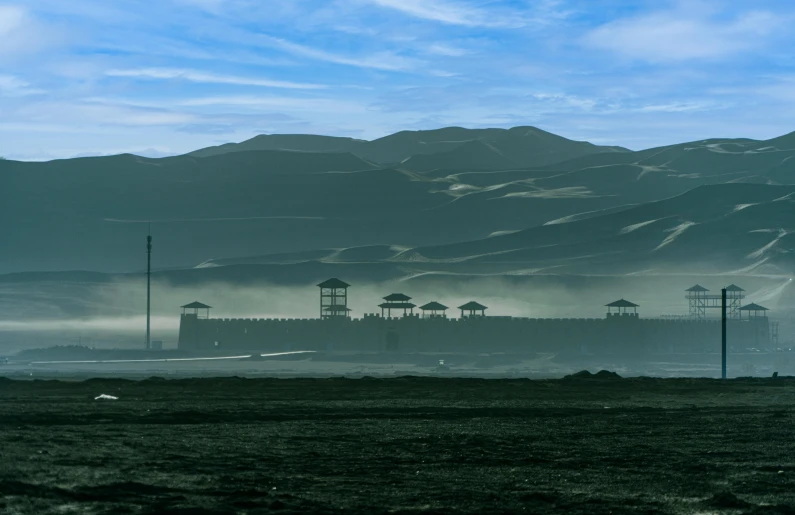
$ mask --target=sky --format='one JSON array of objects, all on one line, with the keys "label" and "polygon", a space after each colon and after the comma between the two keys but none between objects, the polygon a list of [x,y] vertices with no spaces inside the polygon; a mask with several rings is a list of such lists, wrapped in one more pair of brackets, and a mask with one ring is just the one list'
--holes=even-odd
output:
[{"label": "sky", "polygon": [[570,138],[637,149],[715,137],[770,138],[795,131],[795,2],[785,0],[307,0],[0,0],[0,155],[9,159],[38,160],[129,152],[156,157],[249,138],[261,133],[310,133],[373,139],[398,131],[457,126],[475,128],[532,125]]}]

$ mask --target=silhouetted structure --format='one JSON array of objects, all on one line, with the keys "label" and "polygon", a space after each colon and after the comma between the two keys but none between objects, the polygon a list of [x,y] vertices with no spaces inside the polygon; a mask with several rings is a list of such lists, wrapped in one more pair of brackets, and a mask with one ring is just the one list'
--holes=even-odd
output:
[{"label": "silhouetted structure", "polygon": [[721,291],[721,369],[722,373],[721,375],[722,379],[727,379],[727,331],[728,325],[727,310],[728,306],[727,289],[723,288]]},{"label": "silhouetted structure", "polygon": [[[192,314],[199,318],[209,318],[209,311],[212,307],[197,301],[192,302],[192,303],[181,306],[183,310],[182,314],[184,315],[189,314],[187,310],[193,310]],[[199,310],[206,310],[205,317],[200,316]]]},{"label": "silhouetted structure", "polygon": [[738,309],[741,312],[748,312],[748,319],[757,318],[767,318],[766,312],[769,311],[768,308],[762,306],[755,303],[751,303]]},{"label": "silhouetted structure", "polygon": [[709,290],[698,284],[686,290],[688,292],[686,297],[689,303],[689,315],[694,318],[706,318],[706,295]]},{"label": "silhouetted structure", "polygon": [[337,318],[349,318],[350,309],[348,308],[347,295],[347,290],[350,286],[349,284],[336,278],[332,278],[317,285],[320,289],[320,315],[321,319]]},{"label": "silhouetted structure", "polygon": [[[664,353],[718,352],[716,343],[721,336],[721,321],[717,319],[683,318],[677,319],[646,319],[638,317],[637,304],[624,299],[608,304],[608,314],[602,318],[571,318],[551,319],[485,316],[486,307],[474,301],[461,306],[461,318],[450,319],[443,315],[447,307],[435,301],[421,306],[424,316],[409,313],[395,318],[369,313],[358,319],[350,319],[347,295],[348,284],[338,279],[332,279],[321,284],[321,317],[313,319],[209,319],[209,306],[196,302],[183,306],[178,348],[190,351],[267,351],[310,350],[360,352],[451,352],[478,353],[484,351],[514,353],[552,352],[556,353],[636,355]],[[728,319],[727,344],[730,349],[770,346],[770,333],[766,309],[753,303],[743,307],[750,315],[745,319]],[[390,296],[389,300],[408,302],[405,295],[399,298]]]},{"label": "silhouetted structure", "polygon": [[386,302],[379,305],[383,317],[386,311],[386,316],[392,317],[392,310],[403,311],[403,317],[409,314],[413,314],[413,309],[416,305],[409,302],[412,298],[400,293],[393,293],[383,298]]},{"label": "silhouetted structure", "polygon": [[726,287],[727,295],[727,316],[730,318],[741,318],[741,313],[740,309],[742,306],[745,295],[745,290],[734,284],[732,284]]},{"label": "silhouetted structure", "polygon": [[[616,316],[632,316],[637,318],[637,308],[639,305],[633,303],[622,298],[622,299],[613,302],[606,305],[608,308],[607,317]],[[632,310],[631,313],[627,310]]]},{"label": "silhouetted structure", "polygon": [[147,239],[147,302],[146,325],[146,341],[145,348],[150,351],[151,348],[151,332],[150,328],[151,308],[151,260],[152,246],[151,225],[149,228]]},{"label": "silhouetted structure", "polygon": [[420,307],[423,312],[423,318],[432,318],[436,317],[441,318],[445,318],[448,307],[436,301],[432,301]]},{"label": "silhouetted structure", "polygon": [[[180,320],[180,326],[178,348],[195,348],[210,349],[216,347],[214,337],[211,331],[207,331],[207,324],[213,322],[209,317],[211,307],[198,301],[193,302],[182,306],[182,314]],[[193,346],[184,342],[194,342]],[[204,310],[204,317],[199,313]]]},{"label": "silhouetted structure", "polygon": [[489,308],[475,301],[471,301],[459,307],[461,311],[461,317],[477,317],[475,316],[485,317],[485,310]]},{"label": "silhouetted structure", "polygon": [[769,326],[767,314],[768,308],[762,306],[755,303],[751,303],[738,309],[738,312],[748,312],[748,321],[752,323],[757,329],[754,335],[754,348],[758,348],[762,344],[770,341],[769,330]]},{"label": "silhouetted structure", "polygon": [[[689,303],[689,315],[694,318],[699,319],[706,319],[708,309],[721,309],[722,295],[712,295],[708,294],[709,290],[698,284],[696,285],[688,289],[686,297]],[[740,308],[742,305],[745,289],[733,284],[726,287],[727,293],[726,301],[727,317],[738,319],[740,318]]]}]

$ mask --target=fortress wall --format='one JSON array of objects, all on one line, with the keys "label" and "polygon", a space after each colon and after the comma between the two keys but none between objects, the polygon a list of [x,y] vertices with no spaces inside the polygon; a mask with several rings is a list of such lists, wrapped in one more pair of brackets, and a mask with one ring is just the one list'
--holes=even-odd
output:
[{"label": "fortress wall", "polygon": [[[717,320],[663,319],[644,319],[632,316],[597,319],[551,319],[480,317],[461,319],[434,318],[422,319],[418,315],[396,318],[384,318],[377,315],[366,315],[360,319],[200,319],[193,315],[183,315],[180,321],[179,349],[277,352],[297,350],[381,352],[386,350],[388,335],[394,340],[397,334],[398,350],[402,352],[557,352],[592,354],[638,354],[712,351],[719,347],[721,324]],[[766,318],[755,320],[728,320],[728,344],[730,348],[768,348],[770,340],[769,324]]]}]

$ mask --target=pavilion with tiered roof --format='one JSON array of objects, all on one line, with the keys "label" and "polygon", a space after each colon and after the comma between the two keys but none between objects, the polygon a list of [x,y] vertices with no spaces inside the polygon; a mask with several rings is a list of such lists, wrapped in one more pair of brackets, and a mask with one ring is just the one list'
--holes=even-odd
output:
[{"label": "pavilion with tiered roof", "polygon": [[432,301],[418,308],[423,311],[423,318],[446,317],[446,310],[450,308],[436,301]]},{"label": "pavilion with tiered roof", "polygon": [[471,301],[457,308],[461,310],[461,317],[485,317],[485,310],[489,308],[475,301]]},{"label": "pavilion with tiered roof", "polygon": [[[632,302],[623,299],[607,304],[608,310],[607,317],[616,316],[625,316],[630,315],[637,318],[637,311],[638,305]],[[633,313],[629,313],[630,308]],[[615,312],[612,311],[615,309]]]},{"label": "pavilion with tiered roof", "polygon": [[387,317],[392,317],[392,310],[402,311],[404,316],[409,314],[413,314],[413,309],[417,306],[410,302],[411,297],[401,293],[393,293],[383,298],[386,302],[379,305],[381,309],[382,318],[386,314]]},{"label": "pavilion with tiered roof", "polygon": [[748,318],[751,319],[767,317],[766,313],[769,309],[755,303],[750,304],[746,305],[739,308],[739,312],[748,312]]}]

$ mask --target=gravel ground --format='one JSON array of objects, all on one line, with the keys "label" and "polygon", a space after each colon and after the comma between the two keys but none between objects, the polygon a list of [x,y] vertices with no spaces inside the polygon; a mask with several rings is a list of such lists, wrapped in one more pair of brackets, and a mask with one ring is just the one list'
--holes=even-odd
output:
[{"label": "gravel ground", "polygon": [[[624,379],[602,374],[561,380],[498,380],[408,377],[384,379],[180,379],[53,381],[16,381],[0,378],[0,514],[125,513],[614,513],[795,513],[795,440],[793,432],[795,379]],[[94,400],[100,393],[116,396],[118,400]]]}]

